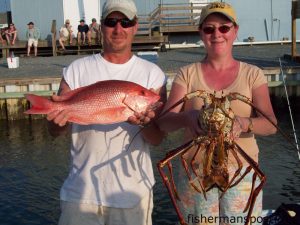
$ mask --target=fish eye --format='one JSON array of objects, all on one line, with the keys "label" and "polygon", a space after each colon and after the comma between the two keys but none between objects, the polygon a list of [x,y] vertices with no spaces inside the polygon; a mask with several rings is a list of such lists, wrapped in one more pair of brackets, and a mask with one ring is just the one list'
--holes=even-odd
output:
[{"label": "fish eye", "polygon": [[145,90],[141,90],[140,94],[141,92],[141,95],[146,96],[146,91]]}]

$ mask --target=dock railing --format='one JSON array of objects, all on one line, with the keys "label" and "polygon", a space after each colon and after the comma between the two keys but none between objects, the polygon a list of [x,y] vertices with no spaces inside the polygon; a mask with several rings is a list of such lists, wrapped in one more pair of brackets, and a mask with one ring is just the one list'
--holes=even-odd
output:
[{"label": "dock railing", "polygon": [[180,4],[164,4],[159,6],[160,10],[160,24],[159,29],[161,33],[165,33],[186,32],[197,32],[198,30],[198,23],[200,16],[202,8],[208,4],[205,3],[184,3]]}]

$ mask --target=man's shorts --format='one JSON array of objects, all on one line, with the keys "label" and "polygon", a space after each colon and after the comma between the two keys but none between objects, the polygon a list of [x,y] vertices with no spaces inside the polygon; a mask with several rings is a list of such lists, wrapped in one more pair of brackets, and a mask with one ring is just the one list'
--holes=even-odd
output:
[{"label": "man's shorts", "polygon": [[65,37],[66,36],[61,36],[60,38],[63,42],[68,41],[70,40],[69,36]]},{"label": "man's shorts", "polygon": [[33,45],[35,47],[39,46],[38,45],[38,40],[30,38],[28,40],[28,46],[32,46]]},{"label": "man's shorts", "polygon": [[152,221],[153,199],[152,192],[144,197],[138,205],[133,208],[116,208],[101,206],[86,204],[80,204],[63,201],[61,201],[61,210],[62,212],[59,221],[59,225],[117,225],[152,225]]},{"label": "man's shorts", "polygon": [[96,32],[91,32],[91,38],[96,39],[98,36]]}]

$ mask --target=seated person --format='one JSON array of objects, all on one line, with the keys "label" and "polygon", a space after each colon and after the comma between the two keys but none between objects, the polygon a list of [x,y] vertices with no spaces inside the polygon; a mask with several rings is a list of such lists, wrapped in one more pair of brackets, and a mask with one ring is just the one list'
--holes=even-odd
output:
[{"label": "seated person", "polygon": [[63,50],[65,50],[64,42],[67,41],[69,41],[70,45],[72,44],[72,40],[73,36],[72,26],[70,25],[70,21],[68,18],[65,22],[65,24],[60,28],[59,35],[60,35],[59,42]]},{"label": "seated person", "polygon": [[97,22],[95,18],[94,19],[93,17],[92,22],[89,26],[88,37],[88,42],[90,46],[91,44],[91,38],[96,39],[96,43],[102,44],[101,43],[101,28],[99,24]]},{"label": "seated person", "polygon": [[5,39],[6,41],[6,34],[5,33],[8,28],[6,27],[2,28],[0,30],[0,40],[2,45],[6,44]]},{"label": "seated person", "polygon": [[78,26],[78,32],[77,37],[78,41],[78,45],[84,44],[86,39],[86,38],[89,28],[87,24],[84,23],[86,22],[82,19],[81,18],[80,23]]},{"label": "seated person", "polygon": [[8,28],[5,32],[7,43],[10,45],[14,45],[17,37],[17,30],[14,24],[12,23],[11,23]]}]

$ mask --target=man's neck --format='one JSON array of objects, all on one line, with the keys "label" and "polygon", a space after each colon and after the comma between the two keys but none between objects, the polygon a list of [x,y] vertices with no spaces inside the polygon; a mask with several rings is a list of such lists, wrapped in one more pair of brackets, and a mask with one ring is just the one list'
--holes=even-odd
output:
[{"label": "man's neck", "polygon": [[112,63],[117,64],[123,64],[129,61],[131,58],[133,54],[132,52],[126,53],[108,53],[104,52],[103,54],[102,52],[102,57],[106,60]]}]

